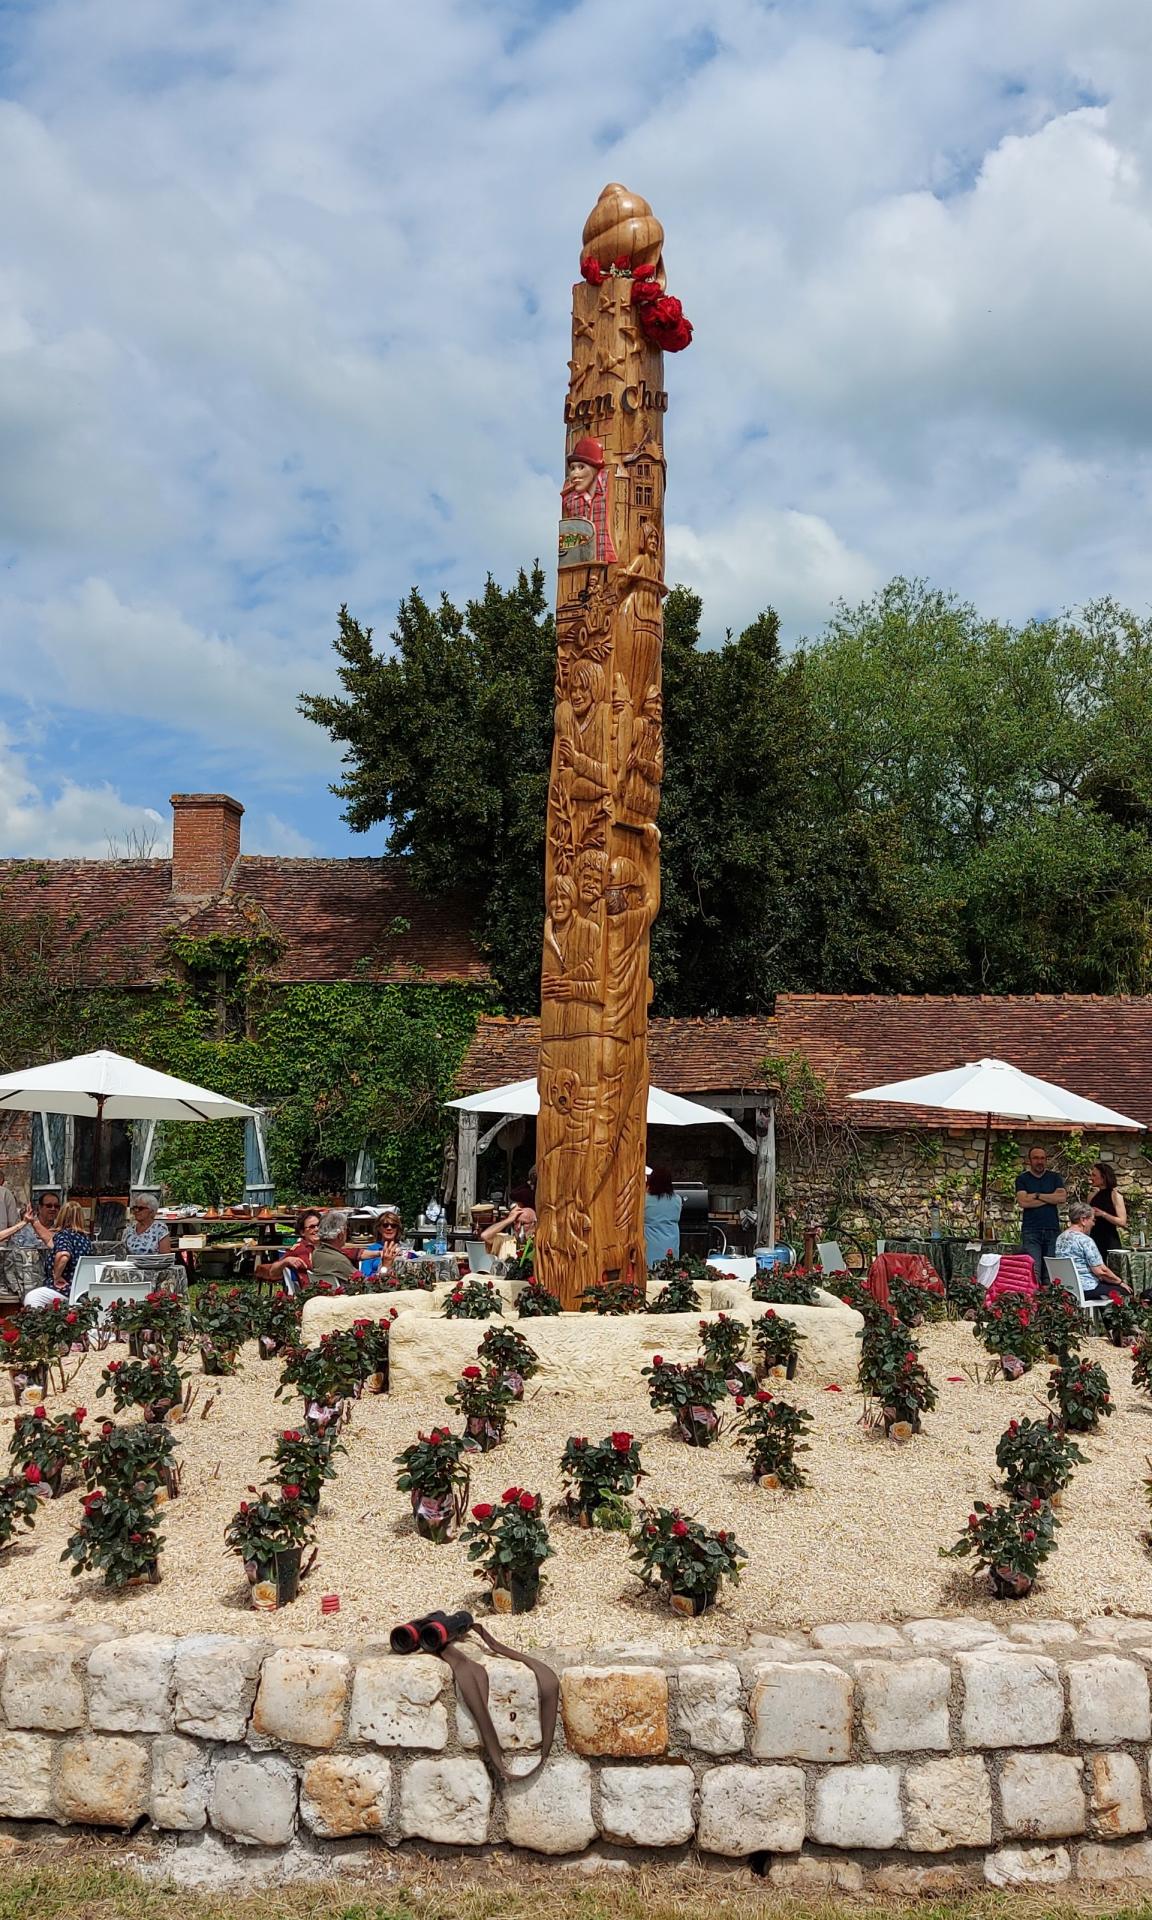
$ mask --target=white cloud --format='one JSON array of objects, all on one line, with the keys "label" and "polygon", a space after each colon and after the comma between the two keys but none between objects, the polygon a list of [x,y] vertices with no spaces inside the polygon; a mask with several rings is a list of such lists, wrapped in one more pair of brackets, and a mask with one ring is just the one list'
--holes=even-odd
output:
[{"label": "white cloud", "polygon": [[44,793],[29,776],[24,759],[5,730],[0,729],[0,856],[58,858],[68,856],[100,859],[108,856],[150,853],[160,858],[171,849],[170,824],[151,808],[125,802],[110,783],[86,786],[64,778],[51,796]]}]

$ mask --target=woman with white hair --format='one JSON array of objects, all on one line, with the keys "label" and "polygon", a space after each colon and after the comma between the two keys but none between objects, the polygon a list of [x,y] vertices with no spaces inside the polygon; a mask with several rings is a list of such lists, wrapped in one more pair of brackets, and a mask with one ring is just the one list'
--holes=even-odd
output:
[{"label": "woman with white hair", "polygon": [[130,1255],[169,1254],[172,1250],[168,1224],[158,1219],[157,1201],[145,1194],[137,1194],[130,1204],[131,1222],[124,1230],[123,1241],[125,1252]]}]

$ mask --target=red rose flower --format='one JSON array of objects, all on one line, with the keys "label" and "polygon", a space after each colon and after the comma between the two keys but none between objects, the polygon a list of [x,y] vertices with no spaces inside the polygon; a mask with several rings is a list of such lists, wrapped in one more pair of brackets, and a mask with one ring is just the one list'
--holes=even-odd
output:
[{"label": "red rose flower", "polygon": [[517,1486],[506,1489],[502,1496],[502,1500],[504,1504],[512,1504],[518,1501],[522,1490]]},{"label": "red rose flower", "polygon": [[613,1449],[619,1452],[627,1452],[631,1448],[633,1437],[629,1432],[613,1432],[610,1437]]},{"label": "red rose flower", "polygon": [[655,263],[645,263],[634,266],[633,270],[633,277],[637,280],[642,280],[654,275],[656,271]]},{"label": "red rose flower", "polygon": [[47,1418],[47,1409],[42,1405],[38,1405],[33,1411],[33,1417],[39,1420],[43,1420]]},{"label": "red rose flower", "polygon": [[474,1505],[471,1511],[474,1519],[478,1521],[484,1521],[490,1518],[494,1511],[494,1506],[490,1503],[483,1502]]},{"label": "red rose flower", "polygon": [[82,1422],[87,1416],[88,1410],[84,1407],[79,1407],[74,1410],[74,1419],[78,1422]]},{"label": "red rose flower", "polygon": [[627,254],[623,254],[616,257],[612,263],[614,268],[621,271],[626,271],[630,268],[631,262],[631,256]]},{"label": "red rose flower", "polygon": [[4,1341],[9,1344],[15,1343],[19,1338],[19,1334],[17,1329],[11,1326],[5,1326],[2,1331]]},{"label": "red rose flower", "polygon": [[294,1500],[300,1497],[301,1490],[298,1484],[286,1484],[281,1487],[281,1491],[282,1497],[286,1500]]},{"label": "red rose flower", "polygon": [[1040,1511],[1043,1503],[1040,1499],[1034,1497],[1029,1504],[1033,1512]]},{"label": "red rose flower", "polygon": [[78,1316],[73,1312],[69,1312],[66,1316],[66,1325],[72,1325],[76,1324]]},{"label": "red rose flower", "polygon": [[24,1470],[24,1476],[27,1482],[32,1485],[40,1484],[42,1478],[42,1474],[40,1468],[33,1463],[29,1463]]},{"label": "red rose flower", "polygon": [[479,1379],[481,1376],[481,1369],[477,1366],[471,1366],[463,1369],[462,1377],[466,1379]]},{"label": "red rose flower", "polygon": [[85,1497],[82,1503],[83,1508],[86,1513],[90,1513],[103,1501],[104,1495],[101,1490],[96,1490]]},{"label": "red rose flower", "polygon": [[658,1354],[653,1356],[652,1363],[653,1367],[661,1367],[664,1363],[663,1356]]},{"label": "red rose flower", "polygon": [[1036,1537],[1036,1534],[1034,1530],[1029,1529],[1024,1532],[1023,1537],[1025,1541],[1030,1543],[1034,1541]]},{"label": "red rose flower", "polygon": [[971,1513],[968,1518],[968,1528],[973,1529],[979,1525],[976,1513]]},{"label": "red rose flower", "polygon": [[633,304],[641,308],[656,303],[661,297],[661,290],[657,282],[649,278],[634,281],[631,297]]},{"label": "red rose flower", "polygon": [[603,283],[604,277],[604,271],[599,262],[594,255],[587,255],[580,261],[580,272],[585,281],[593,285],[599,285]]},{"label": "red rose flower", "polygon": [[672,1523],[671,1533],[676,1537],[683,1537],[687,1535],[688,1531],[688,1525],[682,1520],[677,1520]]},{"label": "red rose flower", "polygon": [[745,1396],[737,1395],[735,1398],[735,1405],[742,1410],[745,1405]]},{"label": "red rose flower", "polygon": [[536,1496],[527,1491],[521,1493],[518,1504],[521,1510],[527,1513],[535,1512],[537,1503]]},{"label": "red rose flower", "polygon": [[717,1540],[721,1543],[726,1543],[728,1538],[728,1534],[726,1530],[720,1530],[716,1536]]},{"label": "red rose flower", "polygon": [[290,1442],[298,1442],[301,1438],[301,1434],[299,1430],[285,1430],[281,1437]]}]

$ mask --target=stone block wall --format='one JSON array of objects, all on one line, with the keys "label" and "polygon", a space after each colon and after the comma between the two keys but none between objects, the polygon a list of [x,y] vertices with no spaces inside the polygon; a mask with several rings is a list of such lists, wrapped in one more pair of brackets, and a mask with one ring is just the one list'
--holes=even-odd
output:
[{"label": "stone block wall", "polygon": [[562,1717],[545,1767],[526,1778],[542,1740],[534,1677],[517,1663],[488,1656],[492,1711],[513,1779],[494,1778],[444,1662],[423,1654],[399,1659],[373,1643],[352,1652],[215,1635],[181,1638],[67,1626],[12,1631],[0,1645],[0,1820],[130,1832],[147,1827],[188,1842],[211,1830],[237,1848],[322,1850],[347,1841],[469,1850],[502,1845],[548,1856],[578,1855],[593,1847],[644,1858],[678,1849],[754,1865],[780,1886],[1042,1885],[1152,1878],[1152,1619],[1022,1623],[1005,1629],[974,1618],[827,1625],[807,1635],[755,1635],[743,1649],[569,1651],[551,1656],[561,1676]]}]

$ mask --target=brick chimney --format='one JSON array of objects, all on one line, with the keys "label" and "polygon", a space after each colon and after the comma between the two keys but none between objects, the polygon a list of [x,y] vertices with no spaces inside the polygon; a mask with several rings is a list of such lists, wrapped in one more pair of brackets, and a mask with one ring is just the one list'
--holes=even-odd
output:
[{"label": "brick chimney", "polygon": [[172,894],[177,899],[195,900],[211,898],[224,887],[240,854],[242,804],[222,793],[172,794],[173,822],[172,867]]}]

